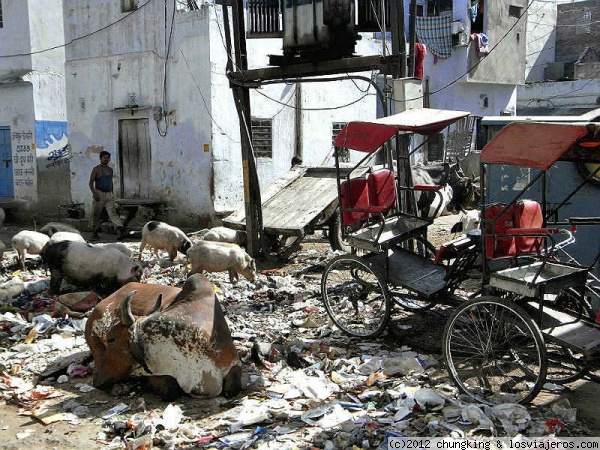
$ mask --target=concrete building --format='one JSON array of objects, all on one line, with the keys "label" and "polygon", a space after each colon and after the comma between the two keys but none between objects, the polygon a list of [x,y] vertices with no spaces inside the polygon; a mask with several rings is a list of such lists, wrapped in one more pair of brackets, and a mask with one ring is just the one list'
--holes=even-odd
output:
[{"label": "concrete building", "polygon": [[[243,203],[243,193],[239,124],[225,69],[227,59],[221,5],[205,3],[194,9],[181,6],[181,2],[148,2],[109,0],[97,1],[65,0],[65,36],[69,44],[66,54],[67,101],[71,149],[72,195],[74,200],[83,202],[89,212],[91,198],[87,184],[90,170],[96,164],[101,149],[112,152],[116,178],[116,194],[124,198],[155,198],[165,202],[169,209],[168,220],[183,227],[201,227]],[[292,157],[298,150],[307,165],[320,165],[332,150],[332,128],[337,122],[374,117],[377,97],[366,82],[345,81],[314,85],[276,84],[251,91],[254,139],[260,185],[266,186],[289,168]],[[248,57],[250,68],[266,67],[268,54],[281,52],[281,39],[248,40]],[[380,42],[368,37],[360,42],[357,53],[377,54],[380,50]],[[174,3],[182,9],[171,10]]]},{"label": "concrete building", "polygon": [[[482,0],[475,6],[471,0],[455,0],[453,1],[421,2],[424,10],[424,15],[436,21],[451,20],[451,49],[445,53],[428,47],[428,52],[424,62],[424,93],[431,107],[440,108],[469,110],[474,116],[516,114],[516,88],[525,82],[526,23],[528,7],[527,0],[510,1],[502,0],[493,1]],[[483,33],[487,39],[487,45],[483,45],[476,38]],[[432,5],[439,5],[438,9],[427,11]]]},{"label": "concrete building", "polygon": [[[209,3],[118,0],[57,0],[48,8],[49,2],[4,0],[0,46],[5,55],[26,55],[0,59],[2,78],[0,93],[8,99],[0,107],[0,133],[10,133],[10,155],[23,165],[12,169],[14,192],[7,191],[5,197],[25,202],[28,211],[54,213],[57,206],[71,201],[82,204],[89,215],[91,200],[87,179],[102,149],[113,153],[117,196],[128,199],[155,199],[168,207],[168,221],[184,227],[201,227],[241,204],[243,196],[239,125],[225,69],[227,59],[221,6]],[[526,0],[480,1],[474,15],[471,0],[418,0],[417,38],[429,48],[424,59],[423,101],[433,108],[464,109],[477,116],[515,113],[517,86],[525,81]],[[251,91],[254,144],[260,183],[263,188],[288,169],[292,155],[301,154],[306,165],[331,164],[332,136],[349,120],[371,119],[381,113],[374,89],[366,81],[346,80],[325,83],[271,84]],[[248,39],[249,68],[267,67],[269,54],[281,54],[282,38]],[[382,54],[382,34],[363,33],[353,53],[364,56]],[[422,29],[430,23],[442,24],[436,33],[444,41],[441,50]],[[379,83],[392,96],[393,82]],[[487,47],[473,36],[485,34]],[[407,106],[396,101],[396,112]],[[40,26],[28,26],[37,17]],[[407,25],[409,2],[405,2]],[[377,74],[361,73],[370,79]]]},{"label": "concrete building", "polygon": [[69,152],[65,102],[64,47],[62,0],[3,0],[0,4],[0,154],[2,161],[0,165],[0,203],[11,213],[24,219],[49,213],[56,214],[57,206],[70,200]]},{"label": "concrete building", "polygon": [[[518,115],[579,115],[600,107],[600,42],[600,30],[594,24],[600,16],[600,0],[586,0],[576,2],[566,3],[549,2],[556,11],[556,21],[553,27],[555,31],[554,35],[541,33],[536,41],[529,44],[528,55],[546,55],[536,63],[537,75],[529,77],[527,84],[518,88]],[[545,37],[547,41],[540,50],[541,43]],[[531,25],[535,25],[535,20],[531,19]],[[543,77],[539,76],[543,67]],[[548,17],[553,17],[549,10]],[[532,68],[530,75],[534,73]]]}]

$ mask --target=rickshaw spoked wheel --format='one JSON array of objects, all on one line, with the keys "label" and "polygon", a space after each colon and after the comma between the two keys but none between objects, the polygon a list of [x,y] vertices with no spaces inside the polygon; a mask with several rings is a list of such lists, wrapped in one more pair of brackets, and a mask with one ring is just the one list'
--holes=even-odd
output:
[{"label": "rickshaw spoked wheel", "polygon": [[333,259],[326,268],[322,277],[321,288],[324,304],[330,318],[340,330],[352,336],[367,338],[372,338],[381,334],[389,322],[391,311],[391,302],[387,287],[381,276],[371,268],[367,262],[355,255],[342,255]]},{"label": "rickshaw spoked wheel", "polygon": [[588,369],[584,365],[583,360],[583,355],[574,352],[566,346],[559,343],[546,341],[546,350],[548,365],[546,377],[547,382],[558,384],[567,384],[578,380],[584,377],[588,373]]},{"label": "rickshaw spoked wheel", "polygon": [[547,367],[546,351],[542,334],[539,328],[525,310],[510,300],[487,296],[483,296],[475,300],[464,302],[451,315],[445,327],[443,339],[443,353],[448,372],[461,391],[479,402],[487,404],[510,403],[528,403],[540,392],[546,379]]}]

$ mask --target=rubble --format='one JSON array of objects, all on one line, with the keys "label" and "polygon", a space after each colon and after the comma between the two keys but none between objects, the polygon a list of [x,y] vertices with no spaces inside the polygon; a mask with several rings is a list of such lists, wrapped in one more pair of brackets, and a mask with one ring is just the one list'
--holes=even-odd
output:
[{"label": "rubble", "polygon": [[[0,340],[2,347],[0,390],[5,403],[18,406],[22,414],[30,415],[45,426],[61,421],[76,429],[84,422],[97,425],[96,445],[103,448],[267,448],[385,448],[388,436],[502,436],[519,434],[535,436],[551,433],[585,435],[585,426],[576,423],[576,411],[565,398],[547,408],[508,404],[491,407],[466,402],[445,372],[440,354],[426,354],[418,348],[401,347],[391,334],[369,342],[349,337],[337,330],[328,318],[320,298],[320,276],[326,261],[335,255],[326,248],[321,252],[311,249],[297,253],[291,266],[263,270],[254,284],[242,279],[233,286],[224,272],[209,275],[224,311],[244,367],[244,390],[231,401],[220,397],[210,400],[187,397],[166,405],[135,381],[117,386],[109,393],[92,388],[93,363],[83,335],[87,313],[102,299],[94,292],[83,290],[52,297],[47,294],[47,276],[41,268],[25,272],[6,270],[0,288]],[[183,257],[169,263],[165,254],[159,261],[149,253],[144,262],[144,282],[182,286],[187,270]],[[14,433],[24,443],[33,436],[32,426]],[[140,243],[126,243],[135,252]]]}]

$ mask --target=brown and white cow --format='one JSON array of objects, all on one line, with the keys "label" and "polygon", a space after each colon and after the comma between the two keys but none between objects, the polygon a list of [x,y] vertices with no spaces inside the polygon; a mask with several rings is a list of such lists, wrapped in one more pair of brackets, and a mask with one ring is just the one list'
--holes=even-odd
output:
[{"label": "brown and white cow", "polygon": [[94,386],[105,387],[130,377],[145,376],[154,390],[165,400],[173,400],[183,392],[194,395],[214,397],[222,393],[227,396],[237,395],[241,388],[241,370],[238,355],[223,313],[208,280],[202,274],[195,274],[188,279],[182,289],[166,286],[135,283],[127,284],[97,305],[87,322],[85,336],[95,360]]}]

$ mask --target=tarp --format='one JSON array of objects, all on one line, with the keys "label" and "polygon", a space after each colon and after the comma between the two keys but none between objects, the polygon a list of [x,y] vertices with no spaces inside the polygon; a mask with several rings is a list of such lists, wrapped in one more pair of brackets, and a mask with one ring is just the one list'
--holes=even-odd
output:
[{"label": "tarp", "polygon": [[471,113],[463,111],[443,110],[427,108],[413,108],[400,113],[368,122],[350,122],[339,133],[334,142],[335,147],[344,147],[364,152],[373,152],[379,148],[399,131],[409,132],[426,135],[437,133],[449,125],[464,117],[466,117]]},{"label": "tarp", "polygon": [[[531,122],[533,123],[513,123],[506,126],[484,147],[480,156],[480,160],[485,163],[502,164],[538,169],[547,170],[558,160],[565,155],[569,160],[576,159],[577,152],[573,153],[573,147],[578,147],[576,144],[589,133],[586,125]],[[600,159],[600,148],[591,151]]]}]

